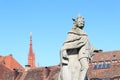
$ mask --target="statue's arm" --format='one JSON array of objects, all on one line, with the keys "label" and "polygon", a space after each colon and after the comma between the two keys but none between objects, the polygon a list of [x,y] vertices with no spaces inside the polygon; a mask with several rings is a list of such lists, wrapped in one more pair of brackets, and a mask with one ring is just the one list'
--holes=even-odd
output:
[{"label": "statue's arm", "polygon": [[95,47],[91,46],[91,57],[95,55],[95,53],[98,53],[104,51],[101,49],[96,49]]}]

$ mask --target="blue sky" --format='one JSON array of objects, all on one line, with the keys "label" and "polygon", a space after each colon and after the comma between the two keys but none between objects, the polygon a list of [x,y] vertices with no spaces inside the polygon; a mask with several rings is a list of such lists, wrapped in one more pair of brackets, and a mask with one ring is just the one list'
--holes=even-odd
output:
[{"label": "blue sky", "polygon": [[85,27],[84,29],[88,35],[92,45],[97,48],[99,49],[103,49],[105,51],[120,50],[120,36],[119,38],[120,32],[120,4],[119,6],[120,0],[0,0],[0,55],[6,55],[13,54],[14,58],[23,65],[23,66],[27,64],[27,60],[29,48],[29,44],[30,32],[34,33],[33,34],[33,49],[36,55],[36,65],[43,66],[49,66],[56,65],[60,63],[59,52],[62,45],[67,36],[67,32],[71,29],[73,24],[72,19],[72,18],[76,18],[76,16],[80,13],[85,19]]}]

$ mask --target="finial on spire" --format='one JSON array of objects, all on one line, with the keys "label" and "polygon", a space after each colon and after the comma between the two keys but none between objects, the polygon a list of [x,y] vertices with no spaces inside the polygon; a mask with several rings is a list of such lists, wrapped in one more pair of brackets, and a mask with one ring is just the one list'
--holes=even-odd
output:
[{"label": "finial on spire", "polygon": [[30,32],[30,36],[32,36],[32,32]]}]

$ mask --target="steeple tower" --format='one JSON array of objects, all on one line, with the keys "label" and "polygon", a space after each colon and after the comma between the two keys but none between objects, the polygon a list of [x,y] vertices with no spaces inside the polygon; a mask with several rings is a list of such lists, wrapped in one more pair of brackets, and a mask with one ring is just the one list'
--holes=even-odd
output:
[{"label": "steeple tower", "polygon": [[30,44],[28,57],[28,66],[29,64],[31,68],[35,68],[35,55],[33,51],[32,44],[32,32],[30,32]]}]

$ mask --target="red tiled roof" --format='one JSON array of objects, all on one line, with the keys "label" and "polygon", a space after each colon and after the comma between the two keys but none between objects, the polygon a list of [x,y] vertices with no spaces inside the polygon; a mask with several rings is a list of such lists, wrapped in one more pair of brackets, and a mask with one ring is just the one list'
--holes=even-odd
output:
[{"label": "red tiled roof", "polygon": [[7,74],[9,73],[12,72],[11,70],[4,65],[2,64],[0,64],[0,80],[5,80],[6,73]]},{"label": "red tiled roof", "polygon": [[[101,61],[105,62],[107,60],[111,61],[110,62],[110,68],[105,68],[107,69],[103,68],[105,69],[93,69],[93,65],[94,66],[91,62],[90,65],[90,67],[88,71],[88,77],[91,78],[112,78],[120,76],[120,51],[110,51],[112,52],[108,52],[96,53],[93,58],[92,61],[93,62],[99,63],[99,61]],[[113,63],[112,60],[117,60],[117,62]]]},{"label": "red tiled roof", "polygon": [[42,67],[31,69],[27,71],[23,72],[20,78],[20,79],[17,80],[48,80],[52,79],[52,78],[55,74],[59,72],[60,68],[59,66],[52,66],[48,67]]},{"label": "red tiled roof", "polygon": [[23,67],[10,55],[8,56],[0,56],[0,63],[4,64],[5,66],[12,70],[15,68],[22,68],[23,70]]},{"label": "red tiled roof", "polygon": [[93,57],[92,62],[96,61],[100,61],[111,60],[117,59],[120,60],[120,51],[109,51],[111,52],[106,52],[96,53]]}]

